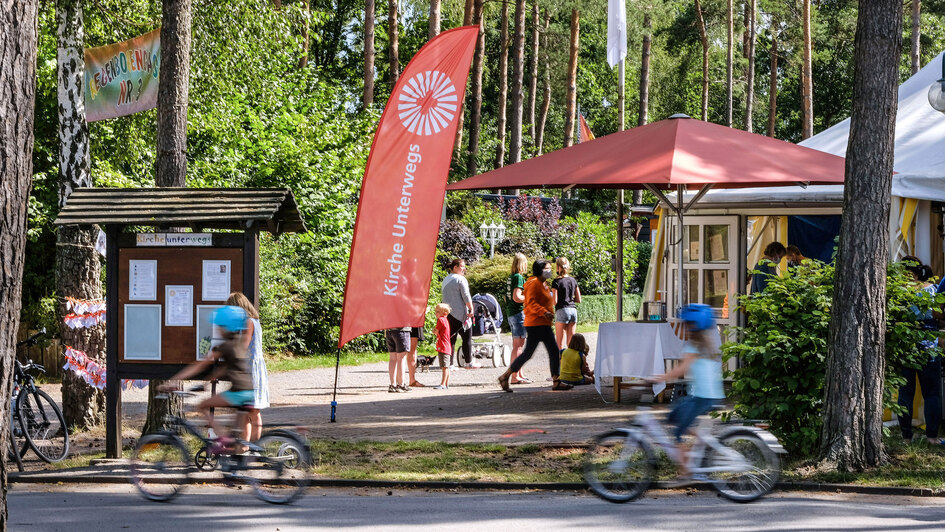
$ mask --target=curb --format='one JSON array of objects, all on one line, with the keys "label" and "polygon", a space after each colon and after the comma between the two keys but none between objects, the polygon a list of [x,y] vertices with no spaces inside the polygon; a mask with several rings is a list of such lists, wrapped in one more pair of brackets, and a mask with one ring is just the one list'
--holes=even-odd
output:
[{"label": "curb", "polygon": [[[387,488],[443,490],[525,491],[586,491],[590,488],[585,484],[573,482],[546,483],[437,481],[397,481],[312,478],[310,487],[358,488]],[[868,486],[841,484],[793,482],[777,482],[775,489],[781,491],[823,492],[922,497],[945,497],[945,491],[938,491],[927,488]],[[125,475],[107,474],[96,474],[76,476],[66,474],[44,473],[39,474],[11,472],[7,475],[10,484],[77,484],[81,483],[112,484],[129,483],[129,478]],[[700,482],[684,488],[704,491],[712,491],[710,483]],[[654,482],[650,490],[681,489],[676,487],[668,487],[666,482]],[[190,484],[201,484],[208,483],[208,479],[190,479]],[[209,483],[215,483],[218,479],[210,479]]]}]

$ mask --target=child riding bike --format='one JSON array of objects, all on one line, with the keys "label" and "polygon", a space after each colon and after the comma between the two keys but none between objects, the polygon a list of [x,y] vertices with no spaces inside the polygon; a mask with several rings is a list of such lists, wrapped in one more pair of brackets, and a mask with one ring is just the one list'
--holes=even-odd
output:
[{"label": "child riding bike", "polygon": [[666,381],[685,375],[689,383],[689,394],[676,403],[667,420],[675,426],[674,436],[678,453],[677,466],[680,479],[689,479],[689,472],[686,467],[687,446],[682,443],[682,435],[686,433],[698,416],[708,413],[719,400],[725,397],[722,382],[722,374],[719,336],[714,330],[716,323],[711,307],[700,304],[691,304],[680,311],[680,318],[684,321],[688,339],[683,350],[685,357],[681,364],[665,374],[647,379],[654,382]]},{"label": "child riding bike", "polygon": [[[217,379],[231,381],[231,386],[229,390],[211,396],[199,403],[199,411],[206,419],[210,427],[218,436],[215,443],[209,450],[213,453],[227,452],[235,443],[235,439],[229,435],[226,429],[219,426],[209,411],[216,407],[243,409],[254,404],[254,391],[252,378],[248,368],[248,356],[240,335],[247,329],[247,314],[242,308],[235,306],[224,306],[213,313],[212,324],[221,331],[224,341],[213,348],[204,359],[188,366],[172,377],[171,381],[185,380],[202,373],[214,363],[219,362],[209,377],[210,380]],[[161,387],[161,391],[171,391],[177,389],[176,384],[168,383]],[[240,409],[239,418],[246,414]],[[242,426],[238,418],[236,426]]]}]

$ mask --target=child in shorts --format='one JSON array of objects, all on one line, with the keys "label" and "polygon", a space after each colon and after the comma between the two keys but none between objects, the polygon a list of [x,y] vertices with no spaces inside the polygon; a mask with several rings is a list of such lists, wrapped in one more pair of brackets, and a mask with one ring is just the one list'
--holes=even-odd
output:
[{"label": "child in shorts", "polygon": [[566,349],[562,352],[560,362],[560,371],[559,380],[567,384],[574,385],[579,385],[592,384],[594,381],[594,373],[589,368],[586,358],[589,350],[585,337],[578,333],[573,335]]},{"label": "child in shorts", "polygon": [[436,346],[438,362],[442,370],[441,383],[433,388],[441,391],[448,388],[450,373],[450,366],[452,362],[452,346],[450,340],[450,326],[447,318],[451,311],[451,307],[445,303],[436,304],[435,311],[435,315],[437,319],[436,328]]}]

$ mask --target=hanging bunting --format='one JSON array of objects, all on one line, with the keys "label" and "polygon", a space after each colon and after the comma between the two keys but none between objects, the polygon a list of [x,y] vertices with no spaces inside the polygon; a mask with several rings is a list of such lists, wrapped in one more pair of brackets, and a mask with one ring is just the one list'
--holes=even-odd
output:
[{"label": "hanging bunting", "polygon": [[[64,370],[71,371],[80,376],[89,385],[98,389],[104,389],[106,382],[106,370],[105,366],[90,358],[82,351],[67,346],[64,355],[66,361],[63,367]],[[144,389],[150,381],[141,379],[123,379],[121,384],[124,391],[130,388],[137,389]]]}]

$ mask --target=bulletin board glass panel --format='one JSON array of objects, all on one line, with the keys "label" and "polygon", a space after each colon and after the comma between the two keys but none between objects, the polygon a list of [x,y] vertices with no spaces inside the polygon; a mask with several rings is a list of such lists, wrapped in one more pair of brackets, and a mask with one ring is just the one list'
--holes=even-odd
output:
[{"label": "bulletin board glass panel", "polygon": [[124,355],[126,360],[161,360],[162,305],[156,304],[125,304],[124,309],[124,321],[126,325],[124,332]]},{"label": "bulletin board glass panel", "polygon": [[203,360],[211,348],[222,343],[223,339],[218,330],[212,324],[213,313],[223,305],[197,305],[197,331],[196,360]]}]

